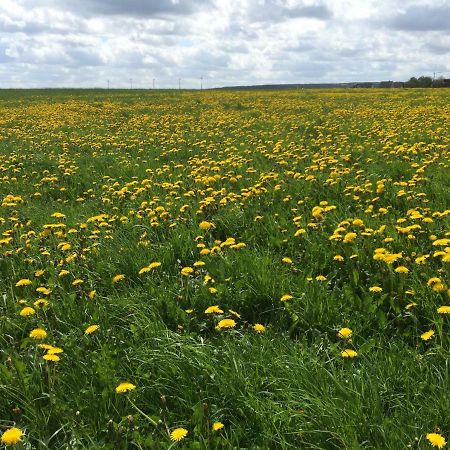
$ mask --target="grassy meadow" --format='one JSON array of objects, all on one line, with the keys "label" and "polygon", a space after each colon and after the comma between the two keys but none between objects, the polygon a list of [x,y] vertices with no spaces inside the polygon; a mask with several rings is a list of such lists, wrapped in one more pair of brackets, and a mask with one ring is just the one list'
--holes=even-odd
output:
[{"label": "grassy meadow", "polygon": [[258,92],[190,91],[0,91],[0,429],[2,446],[16,449],[420,449],[443,448],[450,437],[450,90],[370,90]]}]

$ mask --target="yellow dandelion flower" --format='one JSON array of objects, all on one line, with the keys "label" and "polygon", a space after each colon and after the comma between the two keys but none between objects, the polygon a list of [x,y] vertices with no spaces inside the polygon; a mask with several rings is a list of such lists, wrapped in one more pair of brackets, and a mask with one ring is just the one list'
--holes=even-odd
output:
[{"label": "yellow dandelion flower", "polygon": [[181,275],[183,276],[187,276],[191,275],[194,271],[195,270],[191,267],[185,267],[181,269]]},{"label": "yellow dandelion flower", "polygon": [[446,290],[446,286],[442,283],[437,283],[433,285],[432,289],[436,292],[441,292]]},{"label": "yellow dandelion flower", "polygon": [[422,334],[421,334],[420,338],[425,341],[430,340],[433,336],[435,334],[434,330],[430,330],[426,332]]},{"label": "yellow dandelion flower", "polygon": [[188,432],[189,431],[183,428],[177,428],[171,432],[170,437],[172,441],[174,441],[178,442],[185,438],[187,436]]},{"label": "yellow dandelion flower", "polygon": [[138,273],[140,275],[142,275],[143,274],[151,271],[150,267],[146,266],[146,267],[141,268]]},{"label": "yellow dandelion flower", "polygon": [[11,446],[16,444],[20,442],[21,441],[24,434],[22,430],[18,428],[14,427],[8,429],[4,431],[1,437],[1,442],[7,446]]},{"label": "yellow dandelion flower", "polygon": [[84,283],[85,282],[81,279],[75,279],[72,283],[73,286],[76,286]]},{"label": "yellow dandelion flower", "polygon": [[51,347],[47,349],[47,354],[52,355],[63,353],[64,351],[63,349],[58,347],[50,346]]},{"label": "yellow dandelion flower", "polygon": [[442,282],[442,280],[438,277],[432,277],[427,281],[427,285],[431,287],[436,284],[441,284]]},{"label": "yellow dandelion flower", "polygon": [[42,308],[48,305],[50,303],[45,299],[37,299],[33,304],[34,306],[38,308]]},{"label": "yellow dandelion flower", "polygon": [[28,336],[36,340],[41,340],[46,338],[47,336],[47,332],[42,328],[35,328],[37,329],[33,329]]},{"label": "yellow dandelion flower", "polygon": [[218,305],[208,307],[205,311],[205,314],[223,314],[224,311],[220,309]]},{"label": "yellow dandelion flower", "polygon": [[258,323],[253,326],[253,330],[257,332],[258,333],[264,333],[266,331],[266,327],[263,325]]},{"label": "yellow dandelion flower", "polygon": [[419,265],[421,265],[425,264],[427,260],[427,256],[422,256],[415,258],[415,263]]},{"label": "yellow dandelion flower", "polygon": [[209,291],[211,294],[216,294],[218,291],[216,288],[212,287],[211,288],[210,286]]},{"label": "yellow dandelion flower", "polygon": [[213,431],[218,431],[224,428],[224,424],[220,422],[214,422],[212,426]]},{"label": "yellow dandelion flower", "polygon": [[67,270],[61,270],[58,275],[59,277],[63,277],[69,274],[70,272]]},{"label": "yellow dandelion flower", "polygon": [[117,274],[119,275],[115,275],[112,279],[112,283],[116,283],[125,279],[125,275],[121,274]]},{"label": "yellow dandelion flower", "polygon": [[237,325],[236,324],[235,320],[231,319],[223,319],[217,324],[216,329],[219,330],[225,328],[233,328]]},{"label": "yellow dandelion flower", "polygon": [[316,281],[325,281],[328,279],[323,275],[319,275],[315,277]]},{"label": "yellow dandelion flower", "polygon": [[50,353],[48,353],[43,356],[43,358],[44,360],[52,362],[56,362],[60,361],[60,357],[58,355]]},{"label": "yellow dandelion flower", "polygon": [[205,262],[201,261],[198,261],[194,262],[193,266],[196,267],[200,267],[205,266]]},{"label": "yellow dandelion flower", "polygon": [[52,291],[52,290],[43,286],[41,286],[36,289],[36,292],[40,293],[44,295],[50,295]]},{"label": "yellow dandelion flower", "polygon": [[446,246],[450,245],[450,239],[446,238],[442,239],[440,239],[434,240],[434,241],[432,245],[435,246]]},{"label": "yellow dandelion flower", "polygon": [[403,266],[400,266],[395,269],[396,274],[397,273],[406,274],[410,271],[409,270],[407,267]]},{"label": "yellow dandelion flower", "polygon": [[356,351],[352,349],[346,349],[340,353],[343,358],[354,358],[358,355]]},{"label": "yellow dandelion flower", "polygon": [[18,287],[30,285],[32,284],[31,280],[25,278],[18,281],[15,286]]},{"label": "yellow dandelion flower", "polygon": [[203,221],[199,223],[199,228],[203,230],[208,230],[212,228],[214,228],[215,225],[212,223],[207,221]]},{"label": "yellow dandelion flower", "polygon": [[442,314],[449,314],[450,312],[450,306],[441,306],[437,309],[437,313]]},{"label": "yellow dandelion flower", "polygon": [[369,291],[374,293],[378,293],[382,292],[383,289],[379,286],[376,285],[371,287],[370,286]]},{"label": "yellow dandelion flower", "polygon": [[294,236],[297,237],[302,235],[307,232],[306,231],[304,228],[300,228],[302,229],[298,229],[295,233]]},{"label": "yellow dandelion flower", "polygon": [[34,308],[30,307],[25,307],[20,311],[20,315],[23,317],[25,317],[36,314]]},{"label": "yellow dandelion flower", "polygon": [[237,312],[231,309],[229,309],[228,312],[238,318],[241,318],[241,315]]},{"label": "yellow dandelion flower", "polygon": [[99,325],[91,325],[85,329],[84,334],[87,335],[88,335],[92,334],[99,329]]},{"label": "yellow dandelion flower", "polygon": [[341,255],[335,255],[333,258],[334,261],[338,261],[340,262],[344,261],[344,257]]},{"label": "yellow dandelion flower", "polygon": [[220,246],[225,245],[230,245],[230,248],[237,249],[245,248],[246,246],[245,242],[233,243],[235,241],[234,238],[229,238]]},{"label": "yellow dandelion flower", "polygon": [[342,328],[338,331],[337,336],[340,338],[345,339],[349,339],[352,337],[353,331],[349,328]]},{"label": "yellow dandelion flower", "polygon": [[42,349],[47,351],[53,348],[53,346],[49,344],[37,344],[38,348]]},{"label": "yellow dandelion flower", "polygon": [[96,294],[96,290],[91,290],[88,295],[89,299],[93,300],[95,298]]},{"label": "yellow dandelion flower", "polygon": [[154,262],[150,263],[148,267],[149,267],[151,271],[152,270],[161,266],[161,262]]},{"label": "yellow dandelion flower", "polygon": [[291,258],[287,257],[283,257],[282,260],[282,262],[288,264],[292,264],[293,262]]},{"label": "yellow dandelion flower", "polygon": [[428,433],[426,436],[427,439],[433,447],[443,448],[446,444],[447,443],[444,437],[441,435],[437,433]]},{"label": "yellow dandelion flower", "polygon": [[41,277],[45,272],[45,270],[41,270],[43,269],[35,271],[34,275],[36,276],[34,277]]},{"label": "yellow dandelion flower", "polygon": [[280,301],[285,302],[290,300],[294,298],[292,295],[288,294],[284,294],[280,299]]},{"label": "yellow dandelion flower", "polygon": [[136,387],[135,385],[129,382],[122,382],[124,383],[120,383],[116,388],[116,393],[124,393],[129,392],[135,389]]},{"label": "yellow dandelion flower", "polygon": [[352,243],[355,239],[357,236],[357,234],[353,232],[349,232],[344,236],[343,243]]}]

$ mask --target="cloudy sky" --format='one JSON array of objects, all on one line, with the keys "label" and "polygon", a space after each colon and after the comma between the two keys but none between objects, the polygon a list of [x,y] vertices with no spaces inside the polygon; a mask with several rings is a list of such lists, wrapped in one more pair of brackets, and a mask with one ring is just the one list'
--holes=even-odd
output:
[{"label": "cloudy sky", "polygon": [[110,87],[130,87],[130,78],[134,87],[151,87],[155,78],[157,87],[178,87],[179,79],[184,88],[198,88],[202,76],[204,88],[241,84],[367,81],[392,79],[403,80],[423,74],[450,77],[450,0],[153,0],[0,0],[0,87],[106,87],[109,79]]}]

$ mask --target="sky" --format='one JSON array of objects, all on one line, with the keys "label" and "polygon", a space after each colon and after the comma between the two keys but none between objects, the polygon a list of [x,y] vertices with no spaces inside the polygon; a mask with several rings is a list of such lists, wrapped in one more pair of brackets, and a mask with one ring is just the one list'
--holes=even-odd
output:
[{"label": "sky", "polygon": [[422,75],[450,78],[450,0],[157,0],[0,0],[0,87],[32,88],[37,87],[90,87],[143,88],[165,88],[207,88],[225,86],[276,83],[340,82],[394,80],[399,81]]}]

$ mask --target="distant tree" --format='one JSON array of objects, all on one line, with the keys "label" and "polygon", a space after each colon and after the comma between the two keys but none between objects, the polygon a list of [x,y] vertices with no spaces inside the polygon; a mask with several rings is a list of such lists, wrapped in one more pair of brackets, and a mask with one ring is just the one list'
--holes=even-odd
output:
[{"label": "distant tree", "polygon": [[422,76],[418,78],[419,86],[422,87],[431,87],[433,83],[433,81],[431,77],[426,76]]},{"label": "distant tree", "polygon": [[407,87],[418,87],[418,79],[416,77],[412,77],[406,82]]},{"label": "distant tree", "polygon": [[406,86],[409,87],[415,88],[420,87],[425,88],[432,87],[433,83],[433,81],[431,77],[425,76],[420,76],[419,78],[413,77],[410,78],[408,82],[406,82]]}]

